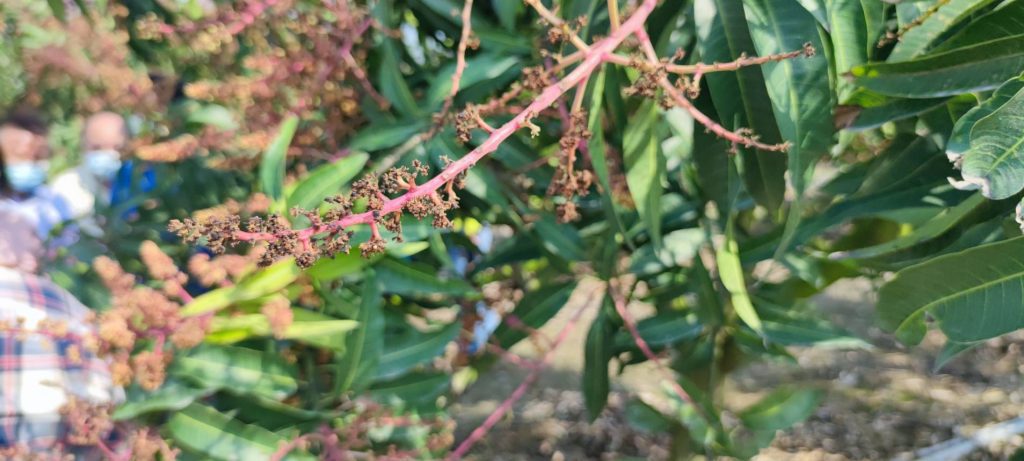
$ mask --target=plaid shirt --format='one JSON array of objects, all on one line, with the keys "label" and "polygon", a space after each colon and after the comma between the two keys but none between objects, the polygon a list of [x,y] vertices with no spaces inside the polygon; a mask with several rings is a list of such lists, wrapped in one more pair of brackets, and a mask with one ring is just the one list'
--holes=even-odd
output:
[{"label": "plaid shirt", "polygon": [[[26,446],[33,451],[51,450],[62,447],[67,428],[61,421],[60,408],[67,403],[69,394],[94,403],[110,402],[121,391],[113,386],[106,363],[87,352],[82,339],[90,335],[89,310],[68,293],[45,278],[0,267],[0,392],[0,447]],[[65,323],[68,332],[59,337],[39,332],[39,322],[45,320]]]}]

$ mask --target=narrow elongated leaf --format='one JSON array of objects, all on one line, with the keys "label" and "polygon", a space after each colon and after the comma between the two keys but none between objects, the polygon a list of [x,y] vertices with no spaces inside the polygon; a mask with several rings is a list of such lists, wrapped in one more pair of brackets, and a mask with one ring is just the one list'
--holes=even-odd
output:
[{"label": "narrow elongated leaf", "polygon": [[888,58],[889,62],[905,61],[921,55],[948,30],[980,9],[992,3],[995,0],[950,0],[940,7],[920,24],[910,29],[902,35]]},{"label": "narrow elongated leaf", "polygon": [[[638,322],[637,328],[641,336],[649,346],[656,348],[668,346],[683,341],[696,338],[704,330],[704,326],[698,322],[676,314],[665,314],[648,318]],[[628,331],[620,330],[614,335],[614,348],[617,353],[637,348],[633,337]]]},{"label": "narrow elongated leaf", "polygon": [[439,330],[429,333],[412,332],[406,336],[395,341],[390,341],[384,345],[384,350],[379,362],[376,374],[376,379],[389,379],[396,378],[414,367],[428,362],[443,353],[447,344],[454,340],[461,328],[460,322],[455,322]]},{"label": "narrow elongated leaf", "polygon": [[283,194],[283,184],[287,151],[298,126],[298,117],[290,114],[282,123],[275,137],[268,147],[262,158],[259,173],[263,192],[270,198],[274,200],[280,199]]},{"label": "narrow elongated leaf", "polygon": [[[293,308],[293,321],[284,332],[281,339],[291,339],[340,352],[344,352],[344,342],[345,334],[359,326],[355,320],[339,319],[301,308]],[[210,332],[207,338],[208,343],[227,344],[234,343],[255,337],[270,337],[273,333],[269,320],[262,314],[247,314],[214,317],[211,322]]]},{"label": "narrow elongated leaf", "polygon": [[160,388],[152,392],[147,392],[136,386],[130,387],[126,393],[126,401],[117,406],[112,416],[114,420],[122,421],[134,418],[144,414],[159,411],[175,411],[185,408],[197,399],[204,397],[212,393],[212,390],[195,386],[177,379],[167,379]]},{"label": "narrow elongated leaf", "polygon": [[[833,50],[835,70],[837,74],[842,75],[848,72],[855,66],[863,64],[868,60],[867,32],[866,17],[862,0],[827,0],[827,5],[830,27],[829,34]],[[840,103],[844,102],[854,90],[853,84],[846,79],[841,78],[836,80],[838,99]]]},{"label": "narrow elongated leaf", "polygon": [[819,404],[824,394],[821,390],[805,389],[781,388],[769,394],[753,405],[740,412],[739,417],[748,428],[757,430],[774,431],[788,428],[797,423],[801,422],[811,415]]},{"label": "narrow elongated leaf", "polygon": [[[831,118],[831,94],[828,77],[828,63],[821,55],[812,57],[789,59],[762,65],[769,95],[774,103],[772,107],[783,139],[791,143],[788,158],[790,181],[799,197],[806,187],[806,176],[815,159],[827,152],[833,130]],[[759,55],[776,54],[800,49],[809,43],[818,50],[822,49],[814,18],[795,2],[767,0],[748,0],[744,2],[751,34]]]},{"label": "narrow elongated leaf", "polygon": [[638,212],[653,242],[660,247],[661,243],[661,227],[660,204],[663,191],[662,182],[665,175],[664,158],[660,151],[660,144],[655,133],[655,125],[659,119],[657,105],[652,100],[646,100],[626,128],[624,134],[623,149],[624,161],[626,169],[626,180]]},{"label": "narrow elongated leaf", "polygon": [[612,357],[612,347],[614,327],[610,322],[608,311],[612,309],[610,297],[606,296],[601,310],[592,323],[588,332],[584,349],[584,367],[582,377],[582,387],[586,406],[590,421],[594,421],[600,414],[606,405],[610,389],[609,370],[609,362]]},{"label": "narrow elongated leaf", "polygon": [[1020,307],[1024,299],[1024,236],[1013,239],[982,246],[943,256],[903,269],[879,291],[877,310],[881,325],[887,330],[896,332],[898,337],[905,342],[913,344],[919,342],[924,333],[924,315],[927,311],[936,319],[939,327],[952,342],[970,342],[992,338],[1024,327],[1024,310]]},{"label": "narrow elongated leaf", "polygon": [[272,399],[280,400],[295,392],[298,386],[296,368],[279,356],[250,349],[228,346],[203,345],[177,357],[171,370],[171,374],[191,381],[207,389],[223,389],[234,393],[253,394]]},{"label": "narrow elongated leaf", "polygon": [[422,111],[417,104],[408,85],[405,80],[400,67],[401,55],[396,40],[388,39],[378,48],[381,52],[381,62],[377,80],[381,84],[380,92],[391,102],[395,109],[404,115],[415,117],[422,115]]},{"label": "narrow elongated leaf", "polygon": [[315,169],[298,184],[287,200],[287,208],[300,207],[306,209],[314,209],[320,205],[324,199],[339,192],[341,188],[345,185],[361,171],[369,157],[366,153],[361,152],[352,154],[335,162],[323,165]]},{"label": "narrow elongated leaf", "polygon": [[[169,435],[177,445],[185,448],[192,452],[199,453],[216,460],[235,461],[263,459],[269,459],[286,439],[260,426],[246,424],[205,405],[193,404],[180,411],[175,413],[165,425]],[[293,452],[285,456],[282,460],[300,461],[313,461],[316,457]]]},{"label": "narrow elongated leaf", "polygon": [[425,129],[430,123],[420,120],[412,120],[390,124],[377,124],[360,130],[353,138],[349,147],[354,150],[359,150],[371,152],[391,148],[402,144]]},{"label": "narrow elongated leaf", "polygon": [[860,109],[853,121],[842,128],[856,131],[877,128],[888,122],[901,120],[916,116],[942,105],[947,102],[949,98],[940,98],[916,99],[896,99],[882,105]]},{"label": "narrow elongated leaf", "polygon": [[377,272],[378,279],[386,292],[402,295],[413,296],[448,295],[464,295],[474,292],[474,288],[461,279],[442,279],[437,276],[434,271],[426,267],[398,261],[390,258],[385,258],[374,266]]},{"label": "narrow elongated leaf", "polygon": [[738,317],[748,326],[759,333],[763,330],[761,321],[750,299],[744,279],[743,270],[738,253],[737,243],[729,237],[716,254],[716,259],[718,266],[719,276],[726,289],[731,295],[732,305]]},{"label": "narrow elongated leaf", "polygon": [[383,352],[384,320],[382,313],[382,292],[376,278],[370,274],[365,280],[357,319],[359,323],[358,329],[350,333],[346,339],[346,353],[337,357],[337,365],[335,394],[338,395],[351,389],[358,391],[366,387],[375,374]]},{"label": "narrow elongated leaf", "polygon": [[944,51],[961,47],[967,45],[1017,35],[1024,29],[1024,1],[1018,0],[1010,0],[1003,3],[993,10],[978,18],[973,19],[954,35],[934,48],[932,52]]},{"label": "narrow elongated leaf", "polygon": [[300,273],[294,261],[289,259],[278,262],[273,265],[254,274],[248,276],[235,286],[224,287],[206,293],[197,297],[182,308],[181,314],[185,316],[193,316],[221,310],[235,303],[256,299],[280,291],[293,283]]},{"label": "narrow elongated leaf", "polygon": [[963,93],[993,89],[1015,75],[1024,67],[1024,33],[1012,36],[968,45],[958,48],[922,56],[905,62],[869,64],[853,68],[851,72],[857,84],[885,95],[914,98],[931,98],[957,95]]},{"label": "narrow elongated leaf", "polygon": [[963,155],[969,148],[971,131],[979,120],[993,113],[1007,102],[1024,87],[1024,77],[1018,76],[1004,83],[987,99],[979,105],[971,109],[957,120],[946,146],[946,154],[950,161],[955,161]]},{"label": "narrow elongated leaf", "polygon": [[[760,66],[747,66],[732,72],[714,72],[704,76],[710,90],[712,102],[722,124],[729,129],[748,128],[753,130],[761,140],[767,143],[778,143],[782,141]],[[751,55],[757,52],[749,32],[742,0],[697,0],[694,9],[698,38],[698,44],[703,60],[707,62],[727,62],[738,58],[744,54]],[[784,176],[787,166],[787,159],[782,154],[758,152],[741,146],[740,150],[743,166],[743,180],[748,191],[757,203],[772,211],[777,210],[782,203],[786,185]],[[694,157],[715,155],[719,152],[708,153],[695,148]],[[694,131],[695,138],[704,134],[699,130]]]},{"label": "narrow elongated leaf", "polygon": [[381,402],[392,403],[396,401],[415,407],[424,406],[432,406],[439,396],[448,390],[452,379],[449,373],[425,372],[423,373],[413,373],[394,380],[377,383],[370,390],[370,395],[376,400]]},{"label": "narrow elongated leaf", "polygon": [[[603,104],[607,69],[603,66],[596,77],[592,78],[590,86],[591,102],[588,124],[591,136],[587,141],[588,148],[594,173],[602,190],[601,198],[607,219],[612,222],[616,231],[620,234],[625,234],[624,226],[617,210],[612,194],[611,175],[608,163],[607,150],[603,125]],[[632,240],[626,239],[627,244],[632,245]]]},{"label": "narrow elongated leaf", "polygon": [[[531,328],[538,328],[549,320],[568,302],[569,298],[576,286],[575,282],[547,285],[525,294],[511,314],[519,321]],[[511,328],[503,322],[495,331],[493,336],[503,348],[507,349],[527,336],[525,332],[517,328]]]},{"label": "narrow elongated leaf", "polygon": [[993,199],[1004,199],[1012,196],[1024,188],[1024,89],[1020,89],[1007,101],[991,113],[975,123],[970,133],[970,146],[967,152],[963,154],[961,172],[964,182],[979,187],[983,196]]},{"label": "narrow elongated leaf", "polygon": [[[465,70],[460,79],[460,91],[468,88],[475,84],[496,78],[508,71],[519,68],[519,57],[505,54],[487,53],[467,58]],[[452,85],[451,76],[454,72],[454,62],[451,65],[438,72],[433,78],[434,82],[427,94],[426,103],[428,107],[439,108],[450,92]]]},{"label": "narrow elongated leaf", "polygon": [[552,215],[546,214],[534,224],[534,229],[542,245],[552,253],[568,261],[577,261],[584,259],[583,243],[577,230],[573,227],[566,224],[557,222]]}]

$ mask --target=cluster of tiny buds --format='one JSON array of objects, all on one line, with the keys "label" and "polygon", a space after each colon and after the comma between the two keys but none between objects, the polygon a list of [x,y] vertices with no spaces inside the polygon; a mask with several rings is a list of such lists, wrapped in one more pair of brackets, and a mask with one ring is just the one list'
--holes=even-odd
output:
[{"label": "cluster of tiny buds", "polygon": [[561,196],[566,200],[557,206],[556,212],[560,221],[565,222],[573,221],[580,218],[573,197],[587,195],[593,182],[593,174],[588,169],[576,170],[575,167],[577,150],[592,136],[588,128],[588,120],[587,111],[577,110],[570,114],[569,125],[559,143],[558,167],[546,193],[551,196]]},{"label": "cluster of tiny buds", "polygon": [[[291,217],[305,217],[309,226],[295,230],[287,219],[278,215],[254,216],[244,221],[237,215],[208,216],[203,219],[197,217],[170,221],[168,228],[186,242],[197,243],[201,241],[213,252],[220,253],[242,242],[266,242],[257,262],[263,268],[280,259],[293,256],[300,267],[308,268],[321,258],[329,258],[339,253],[349,253],[354,232],[345,228],[358,223],[368,224],[371,231],[370,239],[358,245],[360,252],[365,258],[385,251],[386,243],[379,230],[380,226],[394,234],[394,241],[402,241],[402,213],[407,212],[419,220],[433,215],[433,226],[440,228],[452,227],[447,213],[458,206],[459,200],[454,189],[463,187],[465,177],[461,174],[446,182],[443,190],[436,190],[403,201],[400,209],[384,212],[384,206],[392,200],[392,196],[413,193],[419,186],[419,178],[429,174],[428,166],[414,160],[411,165],[391,168],[382,175],[369,174],[354,182],[349,193],[326,198],[325,202],[329,205],[326,212],[295,207],[290,210]],[[355,216],[354,211],[357,205],[364,207],[368,219],[343,225],[342,222]],[[451,163],[445,156],[442,161]]]}]

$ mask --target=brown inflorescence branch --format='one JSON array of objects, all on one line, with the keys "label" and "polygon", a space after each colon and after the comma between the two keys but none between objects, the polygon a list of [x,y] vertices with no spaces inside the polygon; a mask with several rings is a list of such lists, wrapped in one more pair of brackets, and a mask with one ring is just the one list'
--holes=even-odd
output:
[{"label": "brown inflorescence branch", "polygon": [[[192,220],[172,221],[169,227],[187,241],[196,241],[204,236],[210,248],[222,251],[226,246],[244,242],[265,241],[269,243],[263,265],[276,258],[295,254],[300,265],[308,267],[321,255],[331,255],[340,251],[347,252],[352,234],[348,229],[356,225],[383,225],[393,232],[400,232],[400,216],[404,210],[420,217],[433,213],[435,225],[449,224],[444,213],[458,204],[452,190],[467,170],[495,150],[512,134],[524,127],[530,128],[533,135],[539,130],[530,120],[549,107],[565,93],[587,79],[628,36],[642,30],[646,20],[656,5],[656,0],[644,0],[635,10],[634,14],[614,33],[587,48],[580,63],[561,80],[542,89],[531,103],[512,119],[491,132],[487,139],[463,157],[450,163],[437,175],[422,184],[405,182],[405,192],[394,198],[389,198],[380,192],[378,177],[371,175],[353,184],[353,195],[367,199],[369,211],[352,214],[352,198],[336,197],[339,207],[323,221],[316,213],[297,210],[313,222],[308,228],[292,230],[277,217],[265,221],[251,219],[243,231],[239,217],[231,217],[202,222]],[[376,235],[372,240],[361,245],[364,254],[383,251],[383,240]],[[441,199],[438,191],[443,187],[449,192],[448,200]]]},{"label": "brown inflorescence branch", "polygon": [[[718,136],[729,141],[735,145],[741,145],[767,151],[786,152],[789,147],[789,143],[773,144],[766,144],[758,141],[756,136],[748,133],[744,130],[731,131],[714,121],[698,109],[664,76],[659,76],[658,83],[673,103],[687,111],[696,121]],[[634,33],[639,39],[643,50],[650,65],[658,66],[660,62],[649,37],[644,30],[640,29]],[[813,54],[813,48],[806,46],[801,53],[808,54]]]}]

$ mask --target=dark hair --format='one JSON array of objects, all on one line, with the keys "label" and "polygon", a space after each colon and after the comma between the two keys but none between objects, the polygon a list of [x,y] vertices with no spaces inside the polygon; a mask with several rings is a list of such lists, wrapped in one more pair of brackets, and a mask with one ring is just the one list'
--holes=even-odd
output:
[{"label": "dark hair", "polygon": [[[37,111],[25,108],[21,108],[11,112],[0,121],[0,127],[6,126],[10,126],[27,131],[40,136],[45,136],[48,131],[48,126],[45,120]],[[9,182],[6,177],[4,155],[2,149],[0,149],[0,195],[6,195],[11,191]]]}]

